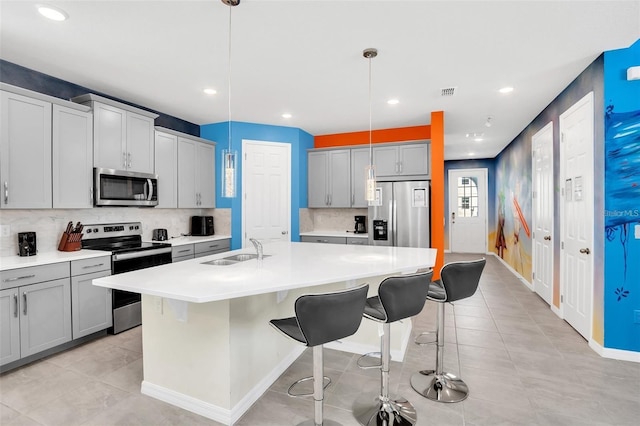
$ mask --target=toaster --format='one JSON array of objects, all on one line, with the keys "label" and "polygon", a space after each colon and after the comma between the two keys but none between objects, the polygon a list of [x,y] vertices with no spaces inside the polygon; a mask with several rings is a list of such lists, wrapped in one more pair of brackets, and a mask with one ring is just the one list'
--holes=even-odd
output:
[{"label": "toaster", "polygon": [[191,216],[191,236],[207,236],[214,235],[214,227],[213,216]]}]

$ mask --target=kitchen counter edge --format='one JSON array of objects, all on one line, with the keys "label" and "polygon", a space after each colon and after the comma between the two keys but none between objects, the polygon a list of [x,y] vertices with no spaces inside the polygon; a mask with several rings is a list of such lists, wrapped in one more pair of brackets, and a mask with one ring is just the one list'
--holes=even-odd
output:
[{"label": "kitchen counter edge", "polygon": [[0,257],[0,271],[29,267],[79,260],[107,256],[111,256],[111,252],[107,251],[91,250],[83,250],[71,252],[55,251],[40,253],[34,256],[22,257],[17,255],[13,256],[6,256]]}]

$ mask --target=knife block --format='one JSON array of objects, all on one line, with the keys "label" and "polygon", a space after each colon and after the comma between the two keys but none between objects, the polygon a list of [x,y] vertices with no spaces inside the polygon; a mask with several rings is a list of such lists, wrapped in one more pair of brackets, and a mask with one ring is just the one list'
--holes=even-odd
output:
[{"label": "knife block", "polygon": [[59,251],[71,252],[81,250],[81,240],[83,234],[79,233],[71,233],[63,232],[58,248]]}]

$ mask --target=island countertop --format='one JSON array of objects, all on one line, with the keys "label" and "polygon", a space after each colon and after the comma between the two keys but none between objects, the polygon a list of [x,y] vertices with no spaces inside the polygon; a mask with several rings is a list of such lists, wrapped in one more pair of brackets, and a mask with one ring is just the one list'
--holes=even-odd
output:
[{"label": "island countertop", "polygon": [[201,303],[224,300],[368,277],[400,273],[410,273],[422,268],[434,267],[437,253],[436,249],[392,247],[335,245],[289,242],[264,243],[264,258],[261,265],[254,259],[226,266],[210,265],[204,263],[214,259],[219,259],[241,253],[256,253],[248,248],[106,277],[93,280],[94,285],[188,302]]}]

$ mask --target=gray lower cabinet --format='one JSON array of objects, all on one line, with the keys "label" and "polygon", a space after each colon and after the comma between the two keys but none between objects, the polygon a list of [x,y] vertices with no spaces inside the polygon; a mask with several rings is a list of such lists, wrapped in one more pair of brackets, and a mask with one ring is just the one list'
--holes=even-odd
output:
[{"label": "gray lower cabinet", "polygon": [[188,260],[194,258],[194,244],[187,244],[185,245],[176,246],[172,247],[172,263]]},{"label": "gray lower cabinet", "polygon": [[224,239],[215,241],[196,243],[194,245],[194,257],[197,258],[206,256],[214,254],[222,253],[230,250],[230,239]]},{"label": "gray lower cabinet", "polygon": [[301,236],[301,242],[325,243],[330,244],[346,244],[346,237],[341,237],[319,236]]},{"label": "gray lower cabinet", "polygon": [[360,245],[368,245],[368,238],[350,237],[321,236],[301,236],[301,242],[325,243],[328,244],[337,244]]},{"label": "gray lower cabinet", "polygon": [[0,291],[0,365],[4,365],[9,363],[70,341],[71,337],[71,321],[70,290],[69,277],[56,280]]},{"label": "gray lower cabinet", "polygon": [[69,272],[69,262],[8,270],[0,272],[1,317],[0,334],[1,350],[0,365],[15,361],[70,341],[72,337],[71,328],[71,301]]},{"label": "gray lower cabinet", "polygon": [[71,268],[72,322],[73,340],[108,328],[113,325],[112,314],[112,289],[92,285],[92,280],[111,275],[109,256],[102,258],[90,259],[71,262]]}]

